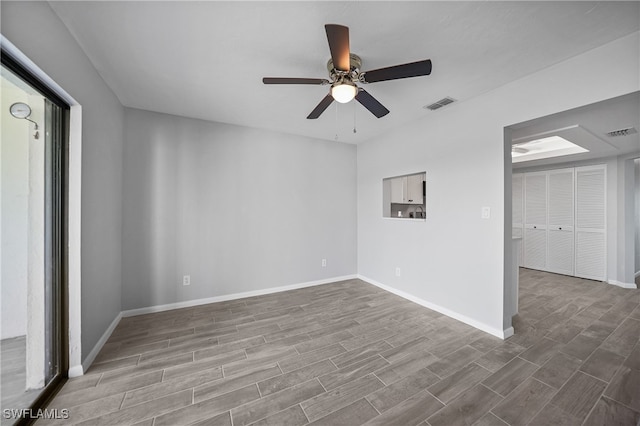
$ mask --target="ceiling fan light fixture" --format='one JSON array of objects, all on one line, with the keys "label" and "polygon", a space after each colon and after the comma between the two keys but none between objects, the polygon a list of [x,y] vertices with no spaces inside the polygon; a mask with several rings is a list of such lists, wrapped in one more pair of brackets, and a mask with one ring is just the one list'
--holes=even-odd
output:
[{"label": "ceiling fan light fixture", "polygon": [[357,93],[357,87],[351,82],[344,81],[340,83],[333,85],[331,89],[331,94],[335,101],[342,103],[347,103],[354,99]]}]

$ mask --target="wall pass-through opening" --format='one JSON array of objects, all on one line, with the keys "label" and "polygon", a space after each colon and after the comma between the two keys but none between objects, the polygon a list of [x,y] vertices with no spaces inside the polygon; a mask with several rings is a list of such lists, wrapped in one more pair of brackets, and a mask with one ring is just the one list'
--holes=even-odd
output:
[{"label": "wall pass-through opening", "polygon": [[411,219],[426,220],[426,172],[420,172],[411,174],[392,177],[383,179],[383,217],[402,219]]}]

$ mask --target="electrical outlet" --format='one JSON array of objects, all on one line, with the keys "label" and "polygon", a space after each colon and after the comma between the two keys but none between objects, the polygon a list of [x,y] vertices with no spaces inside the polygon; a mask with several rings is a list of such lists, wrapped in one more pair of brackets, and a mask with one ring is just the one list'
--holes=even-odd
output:
[{"label": "electrical outlet", "polygon": [[321,265],[322,267],[326,267],[327,265],[327,261],[326,259],[322,259],[321,261]]},{"label": "electrical outlet", "polygon": [[401,269],[400,267],[396,267],[395,270],[395,276],[397,277],[401,277]]},{"label": "electrical outlet", "polygon": [[481,218],[484,219],[489,219],[491,215],[490,211],[490,207],[485,207],[482,207],[481,214]]},{"label": "electrical outlet", "polygon": [[190,284],[190,275],[184,275],[183,278],[183,282],[182,280],[183,286],[189,286]]}]

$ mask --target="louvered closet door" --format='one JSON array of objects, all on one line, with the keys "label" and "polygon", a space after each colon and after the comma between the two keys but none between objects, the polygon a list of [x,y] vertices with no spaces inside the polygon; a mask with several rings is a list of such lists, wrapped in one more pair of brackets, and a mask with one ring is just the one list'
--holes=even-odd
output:
[{"label": "louvered closet door", "polygon": [[572,275],[574,274],[574,168],[549,171],[548,179],[548,248],[547,267],[550,272]]},{"label": "louvered closet door", "polygon": [[[524,178],[522,174],[512,174],[512,236],[523,238],[524,215],[523,213],[524,191]],[[524,266],[523,260],[524,254],[522,248],[519,252],[518,266]]]},{"label": "louvered closet door", "polygon": [[576,167],[576,203],[575,254],[576,258],[575,267],[575,275],[579,277],[601,280],[605,280],[606,270],[606,167],[602,166]]},{"label": "louvered closet door", "polygon": [[524,209],[525,215],[524,238],[524,267],[535,269],[547,270],[547,233],[546,229],[547,217],[547,172],[539,173],[528,173],[524,175],[525,193]]}]

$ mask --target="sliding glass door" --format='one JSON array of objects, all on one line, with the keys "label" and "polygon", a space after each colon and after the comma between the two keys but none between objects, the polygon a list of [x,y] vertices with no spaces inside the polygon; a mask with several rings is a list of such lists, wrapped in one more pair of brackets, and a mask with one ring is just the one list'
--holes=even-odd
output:
[{"label": "sliding glass door", "polygon": [[0,346],[2,425],[27,422],[40,417],[60,417],[66,414],[44,411],[47,402],[66,378],[68,367],[67,355],[66,294],[66,156],[66,135],[68,107],[42,84],[3,52],[1,74],[1,108],[0,185],[1,189],[0,212],[0,227],[1,327]]}]

